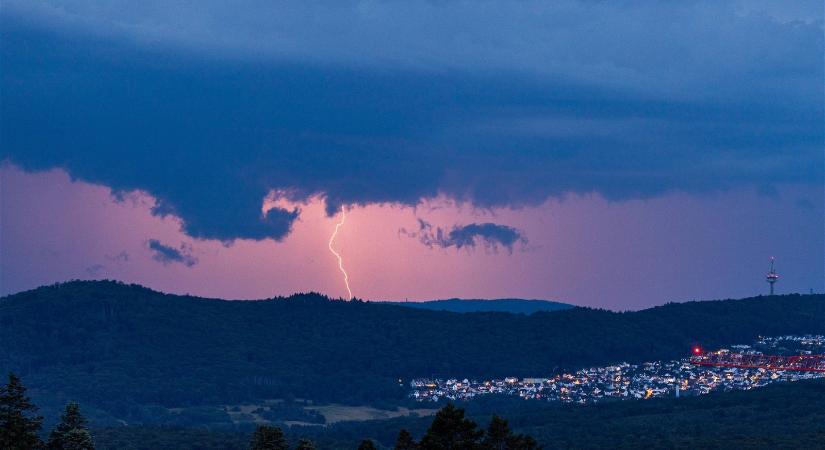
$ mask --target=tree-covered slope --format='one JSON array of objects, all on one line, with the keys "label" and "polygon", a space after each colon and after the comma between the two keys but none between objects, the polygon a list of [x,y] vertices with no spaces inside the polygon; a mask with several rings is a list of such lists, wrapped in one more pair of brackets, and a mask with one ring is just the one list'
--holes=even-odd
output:
[{"label": "tree-covered slope", "polygon": [[17,371],[36,395],[60,395],[108,410],[121,410],[131,404],[155,404],[174,406],[229,403],[244,400],[293,396],[318,400],[362,403],[403,397],[405,390],[397,381],[422,376],[541,376],[560,368],[683,356],[691,344],[699,342],[708,347],[752,341],[756,336],[795,333],[825,333],[825,296],[794,295],[667,305],[638,312],[619,313],[582,308],[528,315],[500,313],[450,313],[363,302],[332,301],[313,293],[263,301],[227,301],[161,294],[140,286],[109,282],[69,282],[0,298],[0,371]]}]

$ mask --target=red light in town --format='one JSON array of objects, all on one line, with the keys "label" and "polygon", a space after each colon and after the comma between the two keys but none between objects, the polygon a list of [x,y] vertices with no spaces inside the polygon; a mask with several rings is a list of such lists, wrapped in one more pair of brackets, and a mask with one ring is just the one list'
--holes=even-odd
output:
[{"label": "red light in town", "polygon": [[693,353],[698,355],[699,354],[701,353],[701,348],[697,346],[696,345],[693,349]]}]

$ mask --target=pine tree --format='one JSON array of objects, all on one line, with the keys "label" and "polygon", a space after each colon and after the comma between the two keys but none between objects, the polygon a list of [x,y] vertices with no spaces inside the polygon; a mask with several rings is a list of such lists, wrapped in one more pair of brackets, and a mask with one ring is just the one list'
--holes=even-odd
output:
[{"label": "pine tree", "polygon": [[84,429],[71,429],[64,435],[61,447],[56,447],[62,450],[94,450],[94,445],[89,431]]},{"label": "pine tree", "polygon": [[35,415],[37,408],[26,395],[26,389],[16,375],[10,373],[8,384],[0,387],[0,448],[7,450],[28,450],[42,447],[42,442],[38,435],[42,425],[43,418]]},{"label": "pine tree", "polygon": [[525,435],[515,435],[509,428],[507,421],[497,416],[493,416],[482,441],[482,448],[485,450],[536,450],[540,449],[537,443],[532,437]]},{"label": "pine tree", "polygon": [[430,450],[473,450],[479,448],[481,436],[485,433],[477,429],[476,424],[465,416],[464,410],[456,407],[451,403],[441,409],[436,415],[430,427],[421,441],[421,447]]},{"label": "pine tree", "polygon": [[288,450],[289,447],[283,432],[280,428],[266,425],[259,425],[254,433],[250,446],[250,450]]},{"label": "pine tree", "polygon": [[508,449],[513,450],[541,450],[542,448],[532,436],[520,434],[511,438]]},{"label": "pine tree", "polygon": [[311,440],[305,439],[300,439],[295,449],[296,450],[314,450],[316,449],[315,445]]},{"label": "pine tree", "polygon": [[65,413],[61,417],[61,421],[50,435],[47,445],[48,450],[94,450],[94,445],[90,434],[87,428],[87,420],[80,414],[79,405],[73,401],[66,405]]},{"label": "pine tree", "polygon": [[375,446],[372,441],[373,440],[366,439],[362,441],[358,447],[358,450],[377,450]]},{"label": "pine tree", "polygon": [[509,429],[507,421],[499,417],[494,415],[491,420],[483,440],[483,445],[485,449],[494,450],[509,450],[508,442],[512,437],[512,431]]},{"label": "pine tree", "polygon": [[411,434],[407,430],[403,429],[399,432],[397,440],[394,447],[395,450],[415,450],[419,448],[417,443],[414,440]]}]

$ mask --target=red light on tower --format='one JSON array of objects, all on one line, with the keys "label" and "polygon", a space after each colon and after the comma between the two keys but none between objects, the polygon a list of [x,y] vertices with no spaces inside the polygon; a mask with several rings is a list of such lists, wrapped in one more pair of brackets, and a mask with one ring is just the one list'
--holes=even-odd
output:
[{"label": "red light on tower", "polygon": [[694,346],[692,350],[693,354],[695,355],[699,355],[703,352],[702,351],[701,347],[697,346]]}]

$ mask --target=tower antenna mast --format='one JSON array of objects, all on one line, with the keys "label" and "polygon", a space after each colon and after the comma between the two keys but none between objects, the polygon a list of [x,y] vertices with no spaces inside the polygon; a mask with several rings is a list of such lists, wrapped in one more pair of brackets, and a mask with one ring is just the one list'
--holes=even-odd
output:
[{"label": "tower antenna mast", "polygon": [[766,276],[766,280],[770,286],[770,296],[774,295],[774,285],[780,277],[776,272],[774,268],[775,257],[771,257],[771,265],[770,272]]}]

